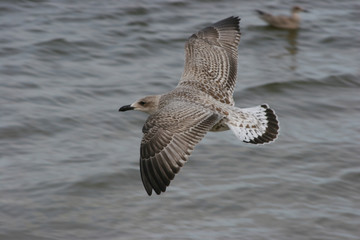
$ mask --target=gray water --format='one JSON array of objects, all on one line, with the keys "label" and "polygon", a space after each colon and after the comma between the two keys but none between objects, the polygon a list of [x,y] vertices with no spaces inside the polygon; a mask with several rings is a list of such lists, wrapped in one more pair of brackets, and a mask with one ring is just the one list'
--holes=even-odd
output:
[{"label": "gray water", "polygon": [[[0,239],[188,239],[303,240],[307,239],[360,240],[360,23],[360,2],[356,0],[301,1],[296,2],[311,12],[301,14],[303,19],[301,29],[290,32],[267,27],[254,13],[255,8],[286,14],[295,1],[275,0],[266,1],[204,0],[109,1],[3,0],[0,4]],[[148,197],[141,183],[138,160],[142,126],[146,118],[145,114],[138,112],[118,113],[118,107],[131,103],[141,96],[167,92],[176,86],[182,72],[184,63],[184,43],[191,34],[210,23],[232,15],[240,15],[242,35],[239,48],[238,83],[234,96],[237,106],[245,108],[267,102],[277,112],[281,125],[280,137],[275,143],[263,146],[254,146],[239,142],[231,132],[209,133],[198,145],[187,163],[173,181],[165,194]]]}]

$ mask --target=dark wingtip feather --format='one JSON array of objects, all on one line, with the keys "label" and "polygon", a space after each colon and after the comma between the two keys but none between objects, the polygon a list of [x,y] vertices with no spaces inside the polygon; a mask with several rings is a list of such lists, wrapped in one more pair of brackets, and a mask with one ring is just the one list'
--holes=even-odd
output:
[{"label": "dark wingtip feather", "polygon": [[212,26],[217,27],[234,27],[239,33],[240,31],[240,22],[241,18],[237,16],[232,16],[227,18],[226,18],[217,22],[213,24],[212,25]]}]

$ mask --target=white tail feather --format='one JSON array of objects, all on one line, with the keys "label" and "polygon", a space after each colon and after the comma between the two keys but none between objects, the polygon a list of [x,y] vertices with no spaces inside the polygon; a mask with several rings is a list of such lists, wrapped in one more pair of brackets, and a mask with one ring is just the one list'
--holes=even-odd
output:
[{"label": "white tail feather", "polygon": [[266,104],[250,108],[242,108],[244,109],[236,108],[235,110],[229,117],[229,121],[226,123],[229,127],[239,139],[247,143],[260,144],[271,142],[275,140],[278,136],[279,124],[275,112]]}]

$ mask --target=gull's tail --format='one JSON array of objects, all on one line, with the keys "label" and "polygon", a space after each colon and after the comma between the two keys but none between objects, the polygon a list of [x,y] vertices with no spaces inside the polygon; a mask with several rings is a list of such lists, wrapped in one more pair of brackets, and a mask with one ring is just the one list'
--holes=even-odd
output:
[{"label": "gull's tail", "polygon": [[266,22],[271,22],[271,21],[273,17],[272,15],[266,12],[259,10],[255,10],[258,14],[259,17]]},{"label": "gull's tail", "polygon": [[260,10],[256,10],[258,9],[254,10],[260,15],[262,15],[266,14],[266,13]]},{"label": "gull's tail", "polygon": [[279,129],[279,123],[277,117],[275,113],[266,103],[262,105],[250,108],[235,108],[233,112],[228,116],[228,122],[226,123],[228,126],[240,140],[247,143],[260,144],[268,143],[274,141],[278,137]]}]

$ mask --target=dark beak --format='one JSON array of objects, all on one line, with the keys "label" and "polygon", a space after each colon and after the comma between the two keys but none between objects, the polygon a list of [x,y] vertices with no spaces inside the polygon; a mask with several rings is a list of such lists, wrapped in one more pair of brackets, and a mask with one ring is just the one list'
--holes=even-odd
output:
[{"label": "dark beak", "polygon": [[134,110],[134,107],[133,107],[129,105],[124,105],[126,106],[122,106],[119,110],[120,111],[124,112],[122,111]]},{"label": "dark beak", "polygon": [[304,9],[301,11],[308,13],[309,13],[309,10]]}]

